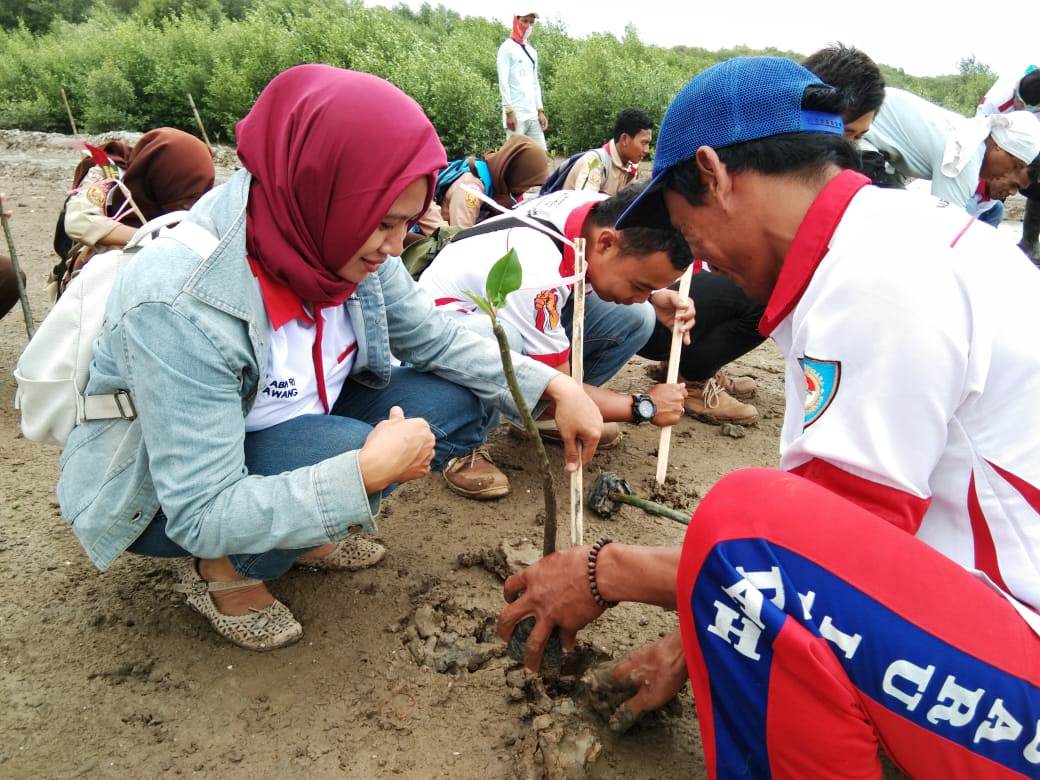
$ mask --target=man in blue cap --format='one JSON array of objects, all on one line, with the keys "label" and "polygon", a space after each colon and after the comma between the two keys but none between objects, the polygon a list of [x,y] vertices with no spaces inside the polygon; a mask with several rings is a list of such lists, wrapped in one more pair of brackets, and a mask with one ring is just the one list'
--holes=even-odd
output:
[{"label": "man in blue cap", "polygon": [[678,610],[680,630],[620,661],[613,676],[639,690],[618,715],[619,725],[667,700],[691,679],[710,777],[880,777],[878,745],[911,777],[1040,777],[1040,413],[1040,360],[1034,346],[1040,277],[1020,251],[960,210],[930,196],[872,187],[854,168],[856,154],[842,135],[840,98],[803,67],[783,58],[731,59],[699,74],[674,99],[661,126],[652,184],[619,220],[619,227],[671,224],[682,232],[694,253],[766,307],[760,328],[785,354],[786,405],[779,470],[745,469],[726,476],[704,497],[693,516],[682,548],[649,548],[599,541],[554,554],[507,580],[498,631],[507,637],[518,621],[534,615],[525,662],[536,669],[549,631],[558,626],[565,647],[573,645],[577,631],[619,600],[639,601]]}]

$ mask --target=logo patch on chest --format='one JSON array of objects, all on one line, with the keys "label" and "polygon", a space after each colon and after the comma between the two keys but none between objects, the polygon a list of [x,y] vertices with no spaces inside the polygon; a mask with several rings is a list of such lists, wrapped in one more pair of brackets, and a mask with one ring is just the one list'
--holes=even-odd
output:
[{"label": "logo patch on chest", "polygon": [[819,419],[830,405],[837,393],[841,378],[841,361],[818,360],[807,356],[799,359],[799,363],[803,370],[806,387],[806,392],[804,406],[804,428],[807,428]]}]

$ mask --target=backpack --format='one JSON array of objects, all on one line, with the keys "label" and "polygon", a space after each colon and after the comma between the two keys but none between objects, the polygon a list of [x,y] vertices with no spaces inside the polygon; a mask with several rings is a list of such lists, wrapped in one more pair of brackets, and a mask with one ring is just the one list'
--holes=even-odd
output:
[{"label": "backpack", "polygon": [[[577,162],[590,151],[586,150],[573,155],[551,174],[545,182],[539,192],[539,196],[549,194],[564,189],[564,185],[571,171]],[[609,155],[602,147],[594,150],[604,168],[609,169],[611,162]]]},{"label": "backpack", "polygon": [[448,188],[464,173],[470,173],[480,179],[484,187],[484,192],[489,197],[493,197],[493,182],[488,164],[483,160],[478,160],[473,156],[453,161],[438,175],[434,195],[434,199],[437,203],[441,203]]},{"label": "backpack", "polygon": [[[463,229],[453,226],[444,226],[436,230],[432,236],[426,237],[410,244],[401,255],[402,262],[413,278],[417,281],[425,270],[429,267],[442,249],[450,243],[473,236],[520,227],[530,226],[514,217],[505,218],[485,221],[471,228]],[[535,218],[536,222],[542,224],[555,233],[559,231],[551,222]],[[562,254],[563,242],[553,234],[549,236]]]},{"label": "backpack", "polygon": [[19,357],[14,373],[17,384],[15,407],[21,411],[21,428],[26,439],[63,446],[75,425],[88,420],[117,419],[134,420],[136,413],[130,394],[125,389],[113,394],[84,396],[95,343],[102,330],[107,299],[116,277],[131,261],[146,241],[157,234],[175,239],[204,258],[216,248],[218,239],[200,226],[185,222],[170,230],[168,226],[183,219],[189,212],[179,211],[163,215],[143,225],[125,247],[96,255],[71,282],[40,325],[35,335]]}]

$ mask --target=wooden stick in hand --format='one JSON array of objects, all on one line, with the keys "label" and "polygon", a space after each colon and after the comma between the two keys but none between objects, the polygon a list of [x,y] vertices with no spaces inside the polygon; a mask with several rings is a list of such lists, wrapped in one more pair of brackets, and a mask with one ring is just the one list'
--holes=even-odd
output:
[{"label": "wooden stick in hand", "polygon": [[[682,343],[681,323],[676,319],[673,326],[666,381],[669,385],[675,383],[678,377],[679,361]],[[661,485],[665,481],[669,458],[672,427],[668,426],[661,429],[659,443],[656,482]],[[693,271],[692,263],[686,270],[680,280],[679,295],[680,302],[685,301],[688,297]]]}]

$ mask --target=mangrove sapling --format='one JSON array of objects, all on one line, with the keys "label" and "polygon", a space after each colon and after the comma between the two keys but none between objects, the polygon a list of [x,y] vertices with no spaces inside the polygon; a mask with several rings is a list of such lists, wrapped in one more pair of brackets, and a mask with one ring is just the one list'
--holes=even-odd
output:
[{"label": "mangrove sapling", "polygon": [[[516,408],[529,438],[536,450],[542,482],[545,516],[542,550],[545,557],[555,552],[557,539],[557,510],[554,480],[547,455],[533,416],[522,395],[517,381],[507,337],[497,315],[498,310],[503,307],[507,296],[519,289],[522,278],[522,267],[515,250],[511,250],[491,267],[486,282],[486,297],[467,292],[468,297],[490,318],[499,349],[504,374]],[[507,646],[510,656],[519,661],[523,661],[525,644],[535,622],[534,617],[528,617],[516,626]],[[546,643],[542,666],[544,672],[554,673],[558,671],[564,656],[558,630],[554,629]]]}]

